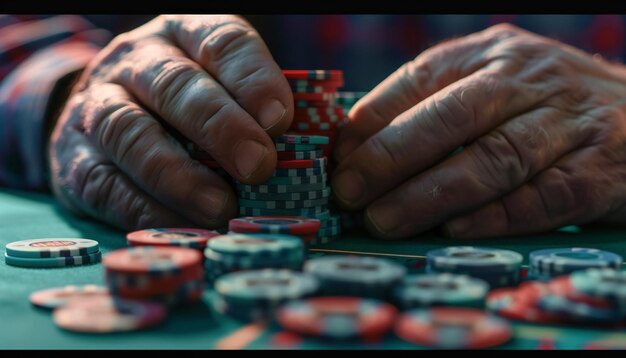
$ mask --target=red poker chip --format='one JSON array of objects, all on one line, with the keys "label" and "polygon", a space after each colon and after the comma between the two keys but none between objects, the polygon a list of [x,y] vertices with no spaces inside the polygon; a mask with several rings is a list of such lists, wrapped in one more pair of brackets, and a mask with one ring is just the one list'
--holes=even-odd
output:
[{"label": "red poker chip", "polygon": [[521,283],[517,288],[501,288],[493,290],[488,294],[486,304],[488,309],[503,317],[514,320],[536,323],[563,323],[563,317],[545,311],[538,307],[538,302],[542,295],[547,293],[548,289],[546,284],[532,281]]},{"label": "red poker chip", "polygon": [[196,265],[201,265],[203,261],[203,255],[199,250],[179,247],[145,246],[138,246],[125,249],[119,249],[111,252],[104,256],[102,262],[106,269],[116,272],[125,273],[149,273],[154,276],[162,276],[175,275],[184,270],[192,267]]},{"label": "red poker chip", "polygon": [[203,279],[205,274],[203,265],[196,265],[175,275],[168,276],[164,277],[154,276],[147,273],[120,273],[108,270],[105,273],[105,280],[111,292],[116,293],[123,292],[141,295],[150,295],[167,293],[172,291],[179,287],[182,283]]},{"label": "red poker chip", "polygon": [[283,70],[282,72],[287,79],[296,79],[319,80],[337,80],[335,81],[343,80],[343,71],[339,70]]},{"label": "red poker chip", "polygon": [[[336,339],[342,339],[358,337],[374,339],[381,336],[391,329],[398,310],[391,305],[378,300],[355,297],[316,297],[302,300],[292,301],[279,308],[276,315],[278,323],[287,330],[301,334]],[[341,322],[340,327],[336,327],[337,322]]]},{"label": "red poker chip", "polygon": [[293,96],[294,100],[299,101],[299,100],[308,101],[334,101],[336,96],[334,92],[311,93],[295,92],[294,91]]},{"label": "red poker chip", "polygon": [[576,290],[573,286],[569,275],[563,275],[565,276],[560,276],[553,279],[547,283],[549,290],[554,294],[561,296],[563,296],[569,300],[575,302],[584,303],[594,307],[611,309],[615,306],[613,302],[605,298],[599,297],[593,297]]},{"label": "red poker chip", "polygon": [[326,156],[321,158],[314,159],[308,160],[294,160],[280,161],[282,160],[277,161],[277,168],[287,169],[294,168],[318,168],[325,167],[326,163]]},{"label": "red poker chip", "polygon": [[437,307],[428,309],[417,309],[404,312],[399,318],[395,327],[396,334],[401,338],[409,342],[430,347],[450,349],[482,349],[502,345],[511,339],[513,335],[511,325],[506,321],[500,318],[492,316],[481,310],[465,308]]},{"label": "red poker chip", "polygon": [[284,234],[302,236],[315,235],[319,230],[321,226],[321,222],[316,219],[294,216],[249,216],[245,217],[235,218],[229,221],[229,231],[240,233],[259,233]]},{"label": "red poker chip", "polygon": [[155,246],[174,246],[195,248],[200,249],[204,248],[210,239],[220,235],[218,232],[210,230],[190,228],[156,228],[150,229],[140,230],[128,233],[127,238],[128,243],[133,246],[142,246],[146,245]]},{"label": "red poker chip", "polygon": [[55,309],[68,303],[70,300],[80,298],[80,299],[98,296],[110,297],[109,290],[105,287],[91,284],[81,286],[71,285],[46,289],[33,292],[29,297],[30,302],[35,306],[48,309]]},{"label": "red poker chip", "polygon": [[298,118],[298,117],[310,115],[311,116],[317,116],[321,117],[326,116],[336,116],[345,117],[345,111],[343,107],[337,106],[330,106],[328,107],[296,108],[294,110],[294,118]]},{"label": "red poker chip", "polygon": [[277,151],[277,160],[302,160],[315,159],[320,158],[324,156],[322,149],[318,149],[310,151]]},{"label": "red poker chip", "polygon": [[295,107],[298,108],[326,108],[333,105],[334,101],[332,100],[304,100],[294,99]]}]

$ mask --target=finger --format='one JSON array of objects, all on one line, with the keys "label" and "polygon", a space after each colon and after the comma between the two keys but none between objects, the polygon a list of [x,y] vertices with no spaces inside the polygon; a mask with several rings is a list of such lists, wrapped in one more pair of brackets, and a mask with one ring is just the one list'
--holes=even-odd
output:
[{"label": "finger", "polygon": [[440,164],[418,175],[374,202],[366,211],[367,220],[374,233],[382,237],[402,237],[427,230],[456,215],[473,210],[515,189],[580,145],[588,137],[580,133],[575,124],[560,111],[550,107],[529,112],[510,121],[477,140],[463,151],[449,158]]},{"label": "finger", "polygon": [[[70,128],[71,134],[65,133],[63,142],[58,140],[59,131],[52,139],[58,145],[53,145],[51,151],[51,173],[53,180],[53,190],[60,201],[70,208],[77,209],[93,217],[107,222],[124,230],[133,230],[154,227],[185,227],[194,226],[190,222],[171,210],[167,208],[140,190],[103,155],[94,148],[81,133],[76,132],[74,128]],[[72,158],[72,160],[59,160],[59,158]]]},{"label": "finger", "polygon": [[465,37],[447,41],[431,48],[418,55],[414,60],[407,62],[354,105],[349,114],[349,122],[342,130],[337,142],[335,153],[336,159],[341,162],[364,141],[383,128],[400,114],[450,84],[470,75],[486,65],[494,59],[487,50],[494,45],[507,38],[515,36],[519,30],[509,25],[500,25]]},{"label": "finger", "polygon": [[[560,161],[556,165],[541,173],[532,180],[511,193],[484,206],[471,213],[447,221],[444,225],[444,232],[447,236],[457,238],[478,238],[508,235],[520,235],[548,231],[567,225],[588,223],[596,219],[602,211],[590,204],[590,200],[594,196],[590,190],[591,183],[597,182],[597,176],[593,177],[581,173],[580,169],[585,165],[576,154]],[[586,164],[596,165],[597,161]]]},{"label": "finger", "polygon": [[236,215],[236,197],[228,183],[211,170],[190,158],[182,146],[169,136],[158,122],[140,106],[136,104],[124,89],[117,85],[93,85],[89,91],[80,95],[77,101],[81,101],[86,108],[88,118],[84,130],[90,141],[98,148],[140,188],[163,204],[202,226],[217,227],[226,224],[228,219]]},{"label": "finger", "polygon": [[[160,39],[145,39],[139,44],[133,43],[136,49],[128,53],[122,64],[115,68],[114,81],[119,83],[140,100],[142,104],[162,118],[183,135],[203,148],[235,179],[245,183],[256,184],[264,181],[273,173],[276,163],[275,147],[270,137],[256,122],[227,92],[217,81],[179,49],[169,45]],[[126,45],[124,36],[117,38],[114,48],[123,49]]]},{"label": "finger", "polygon": [[487,68],[478,71],[430,97],[399,116],[386,127],[367,140],[345,159],[337,168],[332,182],[335,195],[343,206],[352,209],[360,208],[414,175],[425,170],[441,160],[459,146],[465,145],[505,121],[529,110],[558,91],[558,86],[551,86],[544,83],[527,83],[500,75],[500,71]]},{"label": "finger", "polygon": [[233,97],[271,136],[283,134],[290,126],[293,115],[293,99],[290,87],[263,40],[254,28],[241,17],[229,15],[221,16],[173,16],[167,22],[167,32],[185,51],[223,86]]}]

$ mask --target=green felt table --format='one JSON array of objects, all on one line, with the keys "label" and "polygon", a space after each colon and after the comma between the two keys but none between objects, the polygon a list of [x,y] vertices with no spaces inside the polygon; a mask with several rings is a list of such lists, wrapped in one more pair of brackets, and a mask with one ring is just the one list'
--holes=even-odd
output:
[{"label": "green felt table", "polygon": [[[377,342],[349,342],[335,343],[311,339],[290,339],[275,325],[244,324],[215,312],[212,307],[213,292],[208,288],[201,303],[172,310],[164,323],[154,329],[129,333],[101,335],[81,334],[62,330],[54,325],[50,312],[35,308],[28,301],[29,294],[35,290],[71,284],[105,283],[102,264],[67,268],[43,269],[13,267],[1,262],[0,267],[0,349],[204,349],[227,348],[266,349],[284,348],[299,349],[416,349],[423,348],[403,341],[391,334]],[[311,253],[317,255],[331,253],[355,253],[377,255],[403,260],[420,260],[427,250],[438,247],[462,244],[478,245],[512,249],[526,255],[529,251],[541,248],[571,246],[594,247],[610,250],[626,256],[626,229],[600,227],[591,229],[567,229],[541,235],[473,241],[445,239],[432,233],[401,242],[382,242],[363,235],[344,237],[337,241],[314,249]],[[12,190],[0,190],[0,245],[3,255],[5,245],[12,241],[45,237],[85,237],[99,240],[103,254],[126,246],[125,233],[95,221],[78,218],[62,210],[50,195]],[[514,323],[514,340],[497,348],[512,349],[537,349],[543,347],[567,349],[581,349],[588,341],[597,340],[626,342],[626,330],[539,325]]]}]

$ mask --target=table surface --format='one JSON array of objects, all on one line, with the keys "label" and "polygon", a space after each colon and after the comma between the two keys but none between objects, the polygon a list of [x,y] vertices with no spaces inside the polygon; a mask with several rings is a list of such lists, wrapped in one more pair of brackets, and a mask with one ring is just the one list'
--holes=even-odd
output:
[{"label": "table surface", "polygon": [[[303,339],[286,334],[273,324],[244,324],[216,313],[212,307],[213,292],[208,289],[199,304],[172,310],[163,325],[144,331],[102,335],[82,334],[62,330],[54,325],[50,312],[33,307],[27,298],[32,291],[71,284],[104,284],[104,273],[102,264],[64,268],[44,269],[12,267],[1,262],[0,270],[0,349],[213,349],[217,348],[258,349],[417,349],[421,348],[403,341],[391,334],[376,342],[330,342],[314,339]],[[511,249],[526,255],[532,250],[553,247],[596,247],[616,252],[626,257],[626,229],[600,227],[581,229],[572,226],[549,234],[473,241],[448,239],[430,233],[405,241],[379,241],[363,235],[355,235],[312,249],[311,253],[321,254],[332,253],[368,254],[403,260],[422,260],[426,251],[438,247],[456,245],[475,245]],[[49,194],[2,189],[0,193],[0,247],[3,255],[6,244],[13,241],[45,237],[86,237],[99,241],[103,254],[126,246],[125,233],[95,221],[76,217],[61,209]],[[514,323],[514,340],[497,348],[512,349],[536,349],[544,347],[562,349],[580,349],[588,342],[594,340],[626,342],[626,330],[539,325]]]}]

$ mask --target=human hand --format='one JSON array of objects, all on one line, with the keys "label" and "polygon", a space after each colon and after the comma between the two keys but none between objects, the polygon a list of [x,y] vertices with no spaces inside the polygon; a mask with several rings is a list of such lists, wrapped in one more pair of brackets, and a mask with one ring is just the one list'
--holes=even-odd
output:
[{"label": "human hand", "polygon": [[[334,192],[342,205],[350,209],[365,208],[365,224],[373,234],[385,238],[402,238],[412,236],[442,224],[448,236],[469,238],[534,233],[572,224],[583,224],[598,220],[626,223],[626,72],[622,65],[611,63],[556,41],[507,25],[497,25],[484,31],[443,43],[424,52],[394,73],[354,106],[349,115],[350,121],[339,137],[335,155],[339,163],[332,182]],[[450,155],[459,146],[465,147],[463,151]]]},{"label": "human hand", "polygon": [[158,17],[135,30],[119,35],[91,62],[75,85],[54,129],[50,142],[51,181],[54,193],[65,206],[78,213],[85,213],[127,230],[150,227],[187,226],[217,227],[226,224],[227,219],[236,215],[237,206],[235,194],[226,182],[210,169],[192,159],[168,131],[172,128],[204,149],[235,179],[248,184],[260,183],[271,175],[276,165],[276,153],[271,137],[286,132],[293,115],[293,101],[290,87],[258,33],[242,18],[235,16],[175,16]]}]

